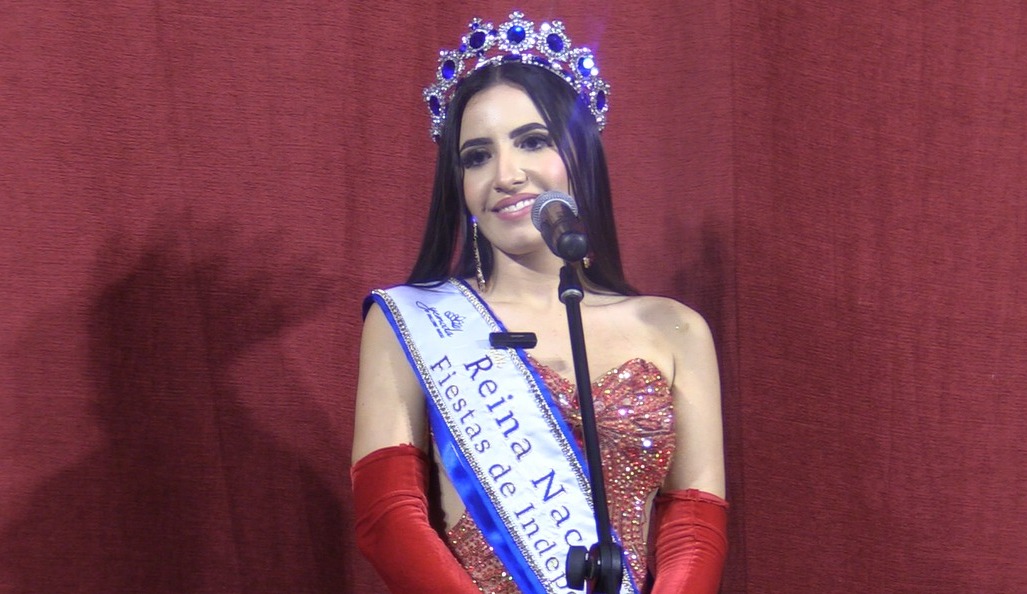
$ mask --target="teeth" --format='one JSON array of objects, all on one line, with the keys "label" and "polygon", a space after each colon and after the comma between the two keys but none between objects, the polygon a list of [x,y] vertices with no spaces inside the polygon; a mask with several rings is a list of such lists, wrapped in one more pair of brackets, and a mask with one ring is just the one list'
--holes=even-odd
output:
[{"label": "teeth", "polygon": [[525,199],[513,204],[502,208],[497,212],[511,212],[523,208],[532,203],[534,199]]}]

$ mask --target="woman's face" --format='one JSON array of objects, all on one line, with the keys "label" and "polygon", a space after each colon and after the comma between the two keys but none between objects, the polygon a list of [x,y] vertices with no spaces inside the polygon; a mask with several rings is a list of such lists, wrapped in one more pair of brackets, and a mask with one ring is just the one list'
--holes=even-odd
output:
[{"label": "woman's face", "polygon": [[463,189],[467,207],[478,222],[479,230],[496,248],[512,255],[520,255],[545,245],[531,222],[530,215],[535,198],[544,191],[555,190],[570,193],[567,171],[541,115],[526,92],[517,86],[501,83],[480,91],[469,100],[462,115],[459,145],[459,160],[463,176]]}]

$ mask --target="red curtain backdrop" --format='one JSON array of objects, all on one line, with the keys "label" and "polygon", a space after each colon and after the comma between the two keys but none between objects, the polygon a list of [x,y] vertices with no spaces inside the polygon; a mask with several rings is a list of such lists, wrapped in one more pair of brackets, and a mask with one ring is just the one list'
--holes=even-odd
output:
[{"label": "red curtain backdrop", "polygon": [[[71,592],[137,593],[384,592],[353,546],[348,471],[361,298],[370,287],[400,283],[413,260],[425,216],[434,158],[419,90],[431,80],[439,47],[453,47],[472,13],[505,21],[509,4],[451,2],[33,2],[0,2],[0,573],[0,591],[13,594]],[[592,46],[613,89],[607,146],[629,279],[646,291],[673,296],[703,311],[717,335],[723,375],[732,545],[723,592],[1027,592],[1027,419],[1027,304],[1027,8],[1014,1],[830,2],[826,0],[590,3],[533,0],[519,4],[531,18],[563,18],[574,42]]]}]

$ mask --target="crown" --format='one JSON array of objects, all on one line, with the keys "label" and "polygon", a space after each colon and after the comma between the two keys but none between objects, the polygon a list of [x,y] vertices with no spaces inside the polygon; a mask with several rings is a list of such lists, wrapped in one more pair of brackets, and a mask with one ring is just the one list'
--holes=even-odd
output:
[{"label": "crown", "polygon": [[522,12],[516,11],[510,14],[508,21],[497,27],[478,18],[472,19],[458,49],[440,51],[436,79],[422,94],[430,110],[432,139],[437,142],[440,137],[447,107],[459,82],[473,71],[491,65],[509,61],[516,61],[545,68],[557,74],[575,90],[593,115],[600,131],[604,128],[608,109],[609,84],[601,78],[592,51],[585,47],[573,48],[561,21],[543,22],[536,28],[533,22],[525,19]]}]

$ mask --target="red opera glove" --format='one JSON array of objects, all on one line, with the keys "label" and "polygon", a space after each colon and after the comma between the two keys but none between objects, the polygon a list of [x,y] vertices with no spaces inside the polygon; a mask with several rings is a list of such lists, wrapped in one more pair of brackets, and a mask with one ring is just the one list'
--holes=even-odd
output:
[{"label": "red opera glove", "polygon": [[658,495],[655,501],[655,581],[651,594],[714,594],[718,591],[723,567],[728,549],[726,532],[728,503],[716,495],[693,489],[667,492]]},{"label": "red opera glove", "polygon": [[358,548],[372,564],[392,592],[398,594],[471,593],[480,594],[480,590],[429,523],[426,493],[428,460],[426,454],[412,445],[399,445],[379,449],[367,455],[352,466],[351,475],[356,521],[356,540]]}]

